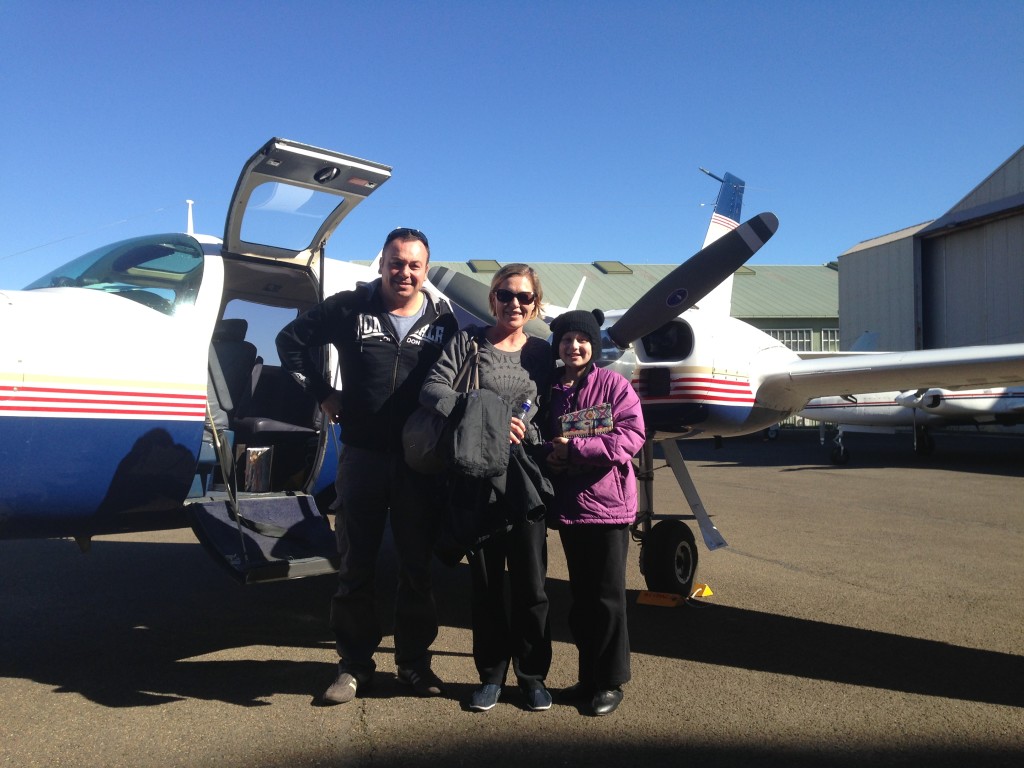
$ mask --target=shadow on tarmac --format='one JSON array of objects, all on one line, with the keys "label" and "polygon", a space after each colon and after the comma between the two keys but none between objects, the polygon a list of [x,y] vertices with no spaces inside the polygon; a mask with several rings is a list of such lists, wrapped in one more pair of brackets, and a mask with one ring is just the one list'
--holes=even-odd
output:
[{"label": "shadow on tarmac", "polygon": [[[185,698],[218,700],[241,706],[264,706],[263,698],[280,693],[301,694],[317,692],[333,670],[333,638],[325,616],[335,580],[328,577],[243,588],[224,576],[198,545],[97,541],[87,558],[66,541],[0,541],[6,574],[0,592],[5,630],[0,641],[0,677],[29,679],[63,692],[76,692],[107,707],[153,706]],[[939,697],[1024,707],[1024,657],[726,606],[694,602],[674,611],[635,604],[635,593],[630,596],[630,633],[633,652],[752,670]],[[437,564],[435,578],[442,626],[469,627],[469,577],[465,564],[451,569]],[[202,658],[227,650],[259,645],[324,649],[323,662]],[[549,596],[554,606],[569,605],[568,583],[549,578]],[[555,610],[552,629],[555,641],[571,642],[562,610]],[[407,695],[390,677],[374,695]],[[380,575],[382,585],[394,584],[393,566],[385,556]],[[393,590],[381,586],[382,616],[390,616]]]},{"label": "shadow on tarmac", "polygon": [[[892,434],[848,433],[843,439],[851,457],[847,465],[835,465],[830,461],[831,435],[822,446],[817,428],[781,429],[776,439],[770,441],[760,434],[725,439],[717,449],[711,440],[681,440],[678,445],[686,461],[707,462],[710,468],[726,468],[732,466],[767,467],[786,467],[788,471],[841,471],[858,468],[909,468],[967,472],[1010,477],[1024,477],[1024,434],[980,434],[969,432],[935,433],[936,448],[930,456],[919,456],[914,452],[912,434]],[[660,450],[655,455],[660,459]]]}]

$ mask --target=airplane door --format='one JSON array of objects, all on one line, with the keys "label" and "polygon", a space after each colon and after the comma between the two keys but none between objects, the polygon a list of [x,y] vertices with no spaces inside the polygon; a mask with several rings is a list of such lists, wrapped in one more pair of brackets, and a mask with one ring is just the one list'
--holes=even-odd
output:
[{"label": "airplane door", "polygon": [[[268,357],[272,343],[260,351],[261,371],[253,389],[247,415],[234,414],[229,420],[234,436],[233,449],[246,462],[252,449],[273,449],[270,493],[228,490],[227,497],[211,498],[189,505],[197,535],[235,575],[247,582],[292,578],[336,571],[337,556],[333,533],[310,494],[323,488],[322,476],[333,475],[334,459],[317,404],[308,401],[290,374]],[[238,179],[226,219],[222,251],[225,273],[224,318],[231,318],[231,308],[241,300],[270,307],[302,310],[315,304],[323,296],[304,294],[298,283],[313,277],[304,287],[318,289],[315,276],[325,271],[323,257],[326,243],[341,221],[392,175],[389,166],[274,137],[248,160]],[[282,406],[295,404],[301,412],[286,413]],[[243,473],[228,470],[229,477],[237,481]]]}]

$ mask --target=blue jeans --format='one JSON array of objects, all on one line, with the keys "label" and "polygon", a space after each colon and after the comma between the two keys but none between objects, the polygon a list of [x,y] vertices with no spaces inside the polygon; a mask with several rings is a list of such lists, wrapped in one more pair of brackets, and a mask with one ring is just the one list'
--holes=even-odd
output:
[{"label": "blue jeans", "polygon": [[432,551],[437,532],[435,479],[418,474],[407,467],[400,453],[385,453],[343,445],[335,484],[338,496],[335,524],[340,560],[338,589],[332,600],[331,622],[343,671],[364,674],[372,673],[376,666],[372,656],[383,638],[375,598],[376,566],[386,524],[389,517],[398,560],[398,578],[394,623],[395,662],[399,668],[422,669],[430,666],[429,649],[437,634],[438,622],[431,584]]}]

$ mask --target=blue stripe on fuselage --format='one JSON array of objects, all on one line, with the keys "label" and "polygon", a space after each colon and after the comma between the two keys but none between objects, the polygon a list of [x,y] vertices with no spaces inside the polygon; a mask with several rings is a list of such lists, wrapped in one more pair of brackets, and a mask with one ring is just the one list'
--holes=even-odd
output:
[{"label": "blue stripe on fuselage", "polygon": [[77,535],[125,530],[125,518],[158,514],[180,507],[191,485],[203,432],[202,421],[0,417],[0,538]]}]

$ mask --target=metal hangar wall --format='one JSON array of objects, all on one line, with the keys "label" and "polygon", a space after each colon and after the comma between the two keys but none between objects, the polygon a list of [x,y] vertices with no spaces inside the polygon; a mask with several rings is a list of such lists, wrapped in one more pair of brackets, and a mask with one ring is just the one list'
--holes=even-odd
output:
[{"label": "metal hangar wall", "polygon": [[865,330],[879,333],[879,350],[900,350],[1017,342],[1024,341],[1024,146],[951,209],[936,220],[858,244],[839,257],[839,303],[841,347],[847,350]]}]

